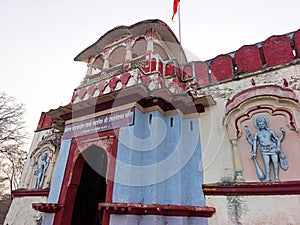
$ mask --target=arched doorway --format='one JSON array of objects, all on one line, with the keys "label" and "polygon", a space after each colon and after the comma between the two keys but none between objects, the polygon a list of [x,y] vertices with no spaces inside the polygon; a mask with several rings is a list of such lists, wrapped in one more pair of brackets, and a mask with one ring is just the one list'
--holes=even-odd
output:
[{"label": "arched doorway", "polygon": [[71,225],[97,225],[102,224],[102,213],[98,211],[98,202],[105,202],[106,192],[106,179],[105,177],[107,169],[107,165],[108,161],[106,152],[101,148],[97,146],[93,145],[82,152],[81,155],[85,161],[81,174],[80,182],[77,190],[72,216],[72,220]]}]

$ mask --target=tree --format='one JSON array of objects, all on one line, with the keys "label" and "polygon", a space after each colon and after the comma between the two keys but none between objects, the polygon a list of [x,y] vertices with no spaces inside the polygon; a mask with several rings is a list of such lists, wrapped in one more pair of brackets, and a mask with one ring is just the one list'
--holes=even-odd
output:
[{"label": "tree", "polygon": [[11,97],[4,93],[0,93],[0,152],[1,162],[0,173],[1,175],[0,182],[8,180],[9,181],[10,191],[17,188],[18,181],[20,177],[24,164],[26,157],[26,153],[23,149],[24,143],[26,138],[27,138],[24,127],[25,123],[24,118],[24,104],[17,104],[15,98]]},{"label": "tree", "polygon": [[21,149],[19,149],[10,154],[4,154],[5,159],[1,169],[4,175],[4,179],[6,179],[9,181],[9,185],[10,193],[12,193],[12,190],[17,189],[18,184],[24,165],[27,156],[27,152]]},{"label": "tree", "polygon": [[[14,98],[9,96],[4,93],[0,93],[0,153],[7,153],[12,151],[11,146],[23,146],[25,137],[24,128],[24,108],[23,104],[17,104]],[[18,150],[18,148],[14,148],[13,150]]]}]

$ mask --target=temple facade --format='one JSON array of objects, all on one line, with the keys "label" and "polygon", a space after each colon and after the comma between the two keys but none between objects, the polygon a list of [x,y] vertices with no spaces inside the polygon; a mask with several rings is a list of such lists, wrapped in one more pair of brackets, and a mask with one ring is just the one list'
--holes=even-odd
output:
[{"label": "temple facade", "polygon": [[159,20],[145,20],[129,26],[118,26],[109,31],[75,57],[75,61],[85,62],[87,66],[86,74],[79,86],[74,89],[70,103],[42,113],[30,149],[18,189],[13,191],[13,200],[5,221],[6,225],[18,224],[57,225],[150,225],[154,224],[163,225],[274,224],[300,224],[300,30],[285,34],[275,35],[257,44],[243,46],[236,51],[205,61],[188,61],[182,46],[168,25]]}]

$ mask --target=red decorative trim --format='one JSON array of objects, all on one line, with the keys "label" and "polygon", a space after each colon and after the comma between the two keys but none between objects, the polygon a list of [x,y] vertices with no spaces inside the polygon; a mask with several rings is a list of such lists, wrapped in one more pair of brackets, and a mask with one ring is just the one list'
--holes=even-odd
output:
[{"label": "red decorative trim", "polygon": [[116,77],[112,77],[109,82],[109,86],[112,92],[113,90],[114,92],[114,88],[115,89],[117,84],[119,81],[120,80]]},{"label": "red decorative trim", "polygon": [[39,131],[51,128],[52,127],[56,125],[51,122],[53,122],[53,118],[45,113],[43,112],[42,111],[40,118],[36,131]]},{"label": "red decorative trim", "polygon": [[55,213],[59,211],[62,207],[63,206],[59,204],[49,203],[32,203],[32,208],[33,208],[38,211],[48,213]]},{"label": "red decorative trim", "polygon": [[107,85],[107,82],[105,80],[101,80],[103,81],[100,81],[98,85],[98,89],[100,93],[99,95],[102,95],[104,90]]},{"label": "red decorative trim", "polygon": [[78,95],[77,95],[76,91],[74,91],[72,97],[71,102],[73,103]]},{"label": "red decorative trim", "polygon": [[145,86],[148,87],[150,83],[152,80],[153,79],[149,76],[144,76],[144,75],[140,77],[140,79]]},{"label": "red decorative trim", "polygon": [[230,196],[235,195],[233,196],[242,195],[283,195],[300,194],[300,181],[287,181],[283,182],[257,182],[241,183],[223,184],[219,183],[215,184],[202,184],[204,195],[217,195]]},{"label": "red decorative trim", "polygon": [[183,216],[204,217],[211,217],[217,210],[213,207],[209,207],[189,206],[171,205],[149,204],[144,204],[122,203],[98,203],[98,209],[101,210],[102,208],[109,214],[120,214],[143,215],[153,215],[176,216]]},{"label": "red decorative trim", "polygon": [[[116,94],[107,95],[107,98],[98,98],[99,101],[95,101],[95,99],[91,99],[80,103],[75,106],[76,110],[69,105],[55,109],[51,110],[46,113],[54,116],[59,119],[63,119],[64,121],[72,119],[90,114],[109,109],[113,107],[121,106],[130,103],[136,102],[141,106],[145,108],[154,106],[155,105],[159,105],[163,111],[167,112],[168,111],[176,109],[180,110],[184,114],[195,113],[196,111],[199,113],[204,112],[204,106],[213,105],[215,103],[211,96],[207,96],[198,98],[194,98],[189,95],[185,93],[173,95],[167,88],[156,89],[152,92],[146,87],[142,84],[135,86],[131,88],[123,89],[121,98],[119,94],[117,101],[111,99],[116,99]],[[170,102],[168,102],[162,98],[159,102],[155,104],[152,102],[154,98],[159,98],[156,93],[168,93],[168,98]],[[175,88],[181,89],[180,87],[175,84]],[[145,104],[139,104],[141,102]],[[162,106],[168,106],[167,108]],[[143,78],[147,78],[146,76]]]},{"label": "red decorative trim", "polygon": [[231,56],[229,55],[223,54],[214,58],[210,64],[211,76],[213,82],[217,82],[228,79],[232,79],[234,76],[233,64],[233,60]]},{"label": "red decorative trim", "polygon": [[[295,102],[299,102],[295,94],[292,89],[286,88],[281,87],[277,85],[263,85],[265,86],[260,86],[247,89],[242,91],[237,94],[230,100],[226,103],[226,114],[227,114],[232,110],[237,107],[242,103],[251,98],[255,97],[272,96],[291,100]],[[269,89],[269,93],[266,93],[265,89]],[[253,95],[250,95],[252,91]]]},{"label": "red decorative trim", "polygon": [[83,88],[78,91],[78,95],[81,100],[83,99],[87,92],[88,91],[84,88]]},{"label": "red decorative trim", "polygon": [[[176,109],[181,111],[183,115],[195,113],[200,113],[204,112],[204,106],[203,106],[205,102],[202,102],[203,104],[193,101],[193,99],[187,96],[183,95],[182,94],[182,98],[175,99],[171,99],[172,97],[171,95],[167,95],[168,92],[164,92],[160,90],[161,91],[153,92],[153,98],[146,99],[144,98],[138,101],[137,103],[145,109],[150,107],[157,106],[165,112],[171,111]],[[169,98],[171,102],[164,100],[168,98]],[[162,95],[165,94],[165,96]]]},{"label": "red decorative trim", "polygon": [[276,66],[282,64],[287,63],[291,61],[295,58],[293,54],[293,50],[291,45],[290,40],[286,35],[275,35],[268,38],[268,39],[263,42],[262,47],[263,52],[266,63],[268,67]]},{"label": "red decorative trim", "polygon": [[88,92],[91,97],[97,89],[97,86],[94,84],[92,84],[92,85],[88,87]]},{"label": "red decorative trim", "polygon": [[13,190],[11,194],[12,194],[13,197],[18,197],[35,196],[48,196],[49,194],[49,189],[32,190],[22,189],[16,189],[18,190]]},{"label": "red decorative trim", "polygon": [[122,74],[120,78],[120,79],[122,83],[122,88],[125,88],[128,82],[131,77],[131,74],[127,72],[123,74]]}]

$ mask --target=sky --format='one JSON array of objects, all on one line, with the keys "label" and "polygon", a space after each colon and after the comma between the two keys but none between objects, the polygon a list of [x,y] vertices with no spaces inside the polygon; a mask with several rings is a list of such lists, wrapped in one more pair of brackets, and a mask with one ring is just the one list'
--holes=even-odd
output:
[{"label": "sky", "polygon": [[[72,97],[73,89],[77,87],[84,76],[87,68],[84,62],[75,62],[74,58],[83,50],[95,42],[107,31],[119,25],[131,25],[137,22],[148,19],[159,19],[163,21],[179,36],[178,19],[177,15],[171,21],[173,6],[173,0],[153,0],[149,1],[135,0],[118,1],[114,0],[105,1],[99,0],[0,0],[0,91],[16,98],[16,102],[25,104],[26,130],[29,136],[28,142],[25,148],[29,146],[38,122],[41,113],[69,103]],[[269,36],[285,34],[300,29],[300,0],[279,1],[261,0],[244,1],[240,0],[213,0],[205,1],[197,0],[193,1],[181,0],[180,7],[181,29],[181,41],[183,48],[190,52],[199,60],[209,60],[219,55],[237,50],[244,45],[254,44],[266,40]]]}]

